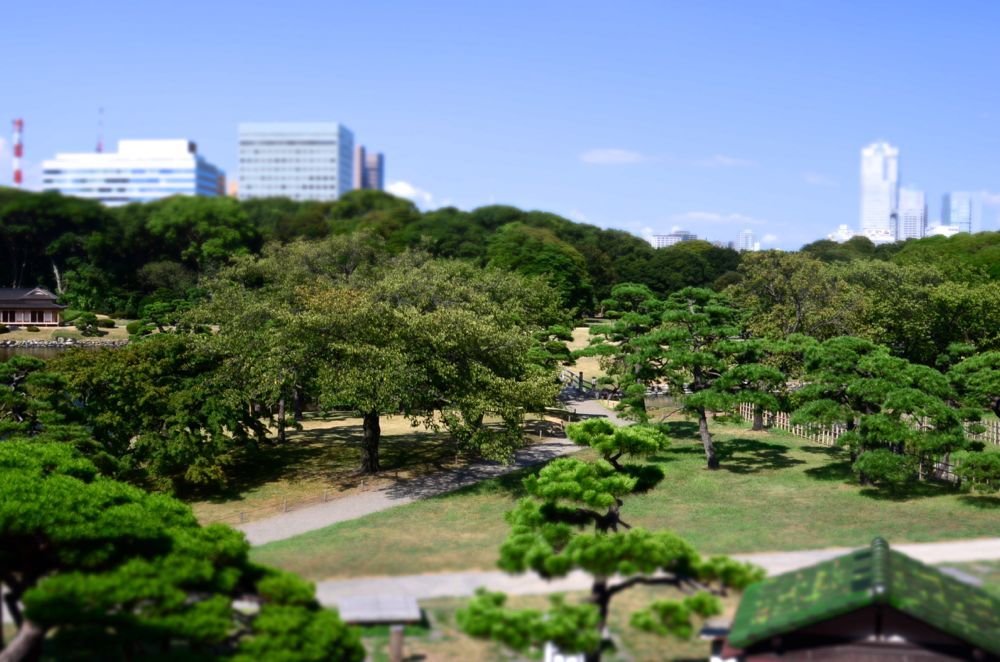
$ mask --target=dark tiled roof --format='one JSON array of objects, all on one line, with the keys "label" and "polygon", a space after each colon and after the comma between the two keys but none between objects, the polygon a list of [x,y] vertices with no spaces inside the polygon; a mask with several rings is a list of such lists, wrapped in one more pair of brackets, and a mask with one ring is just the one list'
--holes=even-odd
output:
[{"label": "dark tiled roof", "polygon": [[[44,288],[35,287],[33,288],[0,288],[0,306],[4,306],[20,308],[39,309],[66,308],[56,303],[56,295]],[[28,296],[33,292],[37,292],[34,296]]]},{"label": "dark tiled roof", "polygon": [[1000,600],[977,588],[965,584],[931,567],[890,549],[884,540],[876,537],[871,546],[816,565],[769,579],[749,587],[738,608],[728,640],[733,647],[745,648],[765,639],[795,631],[874,604],[885,604],[957,638],[994,654],[1000,654]]}]

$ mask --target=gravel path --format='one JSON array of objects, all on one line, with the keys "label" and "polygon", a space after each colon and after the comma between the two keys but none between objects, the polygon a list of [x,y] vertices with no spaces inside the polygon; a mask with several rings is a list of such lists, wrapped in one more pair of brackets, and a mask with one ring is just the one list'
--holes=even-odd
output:
[{"label": "gravel path", "polygon": [[[403,596],[418,600],[442,597],[465,597],[473,595],[477,588],[482,587],[515,595],[540,594],[589,589],[590,577],[581,572],[575,572],[563,579],[549,582],[532,573],[521,575],[511,575],[498,571],[471,571],[464,572],[388,577],[376,577],[322,581],[317,583],[317,598],[325,606],[336,606],[342,600],[364,596],[383,595]],[[931,564],[992,560],[1000,560],[1000,537],[935,543],[901,544],[892,548],[924,562]],[[849,552],[851,548],[830,548],[832,549],[733,555],[733,558],[751,562],[764,568],[770,576],[779,574],[818,563]]]},{"label": "gravel path", "polygon": [[[581,448],[569,440],[560,438],[543,438],[542,440],[516,452],[513,463],[505,465],[494,462],[481,462],[459,470],[438,473],[408,480],[401,480],[385,488],[350,496],[288,512],[235,527],[245,533],[250,545],[259,545],[292,537],[304,533],[422,499],[442,494],[526,467],[547,462],[555,458],[575,452]],[[587,416],[605,416],[618,426],[626,423],[595,400],[570,400],[565,401],[567,408]]]}]

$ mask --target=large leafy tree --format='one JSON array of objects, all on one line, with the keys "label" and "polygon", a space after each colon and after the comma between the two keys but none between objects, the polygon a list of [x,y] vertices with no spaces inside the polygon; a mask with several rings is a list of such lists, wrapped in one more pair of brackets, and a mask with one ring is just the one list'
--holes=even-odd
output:
[{"label": "large leafy tree", "polygon": [[0,652],[3,661],[37,660],[41,652],[59,659],[216,659],[361,660],[365,656],[357,635],[332,612],[319,609],[311,586],[293,576],[256,565],[248,560],[249,547],[239,532],[221,525],[201,528],[186,505],[166,496],[148,494],[136,488],[97,475],[96,467],[66,445],[15,440],[0,444],[0,578],[17,633]]},{"label": "large leafy tree", "polygon": [[263,438],[264,430],[249,408],[246,396],[217,369],[222,358],[192,335],[159,334],[125,347],[102,351],[72,350],[49,363],[49,369],[63,380],[73,400],[73,410],[87,426],[104,454],[117,459],[116,475],[134,480],[146,480],[166,489],[213,488],[226,483],[228,469],[238,453]]},{"label": "large leafy tree", "polygon": [[[510,573],[533,571],[545,578],[557,578],[581,570],[594,578],[590,595],[584,604],[571,604],[556,598],[548,611],[508,609],[503,594],[480,592],[459,615],[459,624],[470,635],[495,640],[520,651],[541,646],[550,640],[565,652],[585,652],[588,661],[599,660],[608,643],[604,640],[613,597],[637,585],[669,585],[689,595],[679,600],[658,600],[631,615],[632,626],[647,631],[689,638],[694,632],[694,621],[720,612],[717,596],[729,589],[740,589],[762,576],[758,570],[723,557],[702,558],[690,545],[672,533],[633,528],[623,518],[624,499],[637,487],[639,479],[603,460],[590,463],[571,458],[557,459],[523,482],[527,494],[507,516],[512,529],[501,547],[499,566]],[[630,453],[640,455],[663,444],[649,433],[617,435],[612,431],[590,422],[569,428],[569,434],[580,443],[592,444],[606,454]]]}]

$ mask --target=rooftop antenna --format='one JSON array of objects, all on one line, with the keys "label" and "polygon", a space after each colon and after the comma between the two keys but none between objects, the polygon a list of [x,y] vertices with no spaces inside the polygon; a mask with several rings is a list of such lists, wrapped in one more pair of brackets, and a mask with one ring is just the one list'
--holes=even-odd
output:
[{"label": "rooftop antenna", "polygon": [[23,154],[23,129],[24,123],[23,119],[18,118],[13,121],[13,146],[12,159],[13,181],[15,186],[20,187],[23,183],[23,175],[21,161]]},{"label": "rooftop antenna", "polygon": [[104,111],[103,107],[99,107],[98,126],[98,132],[96,149],[97,153],[103,153],[103,147],[104,149],[103,140],[104,116]]}]

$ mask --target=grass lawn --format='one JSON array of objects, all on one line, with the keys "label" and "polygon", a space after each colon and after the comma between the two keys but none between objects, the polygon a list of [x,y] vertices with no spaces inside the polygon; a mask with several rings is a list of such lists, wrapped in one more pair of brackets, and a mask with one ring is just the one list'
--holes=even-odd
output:
[{"label": "grass lawn", "polygon": [[[667,478],[652,491],[627,498],[622,515],[629,524],[676,531],[705,553],[730,553],[865,545],[878,534],[894,543],[995,536],[1000,518],[1000,497],[954,493],[948,485],[920,484],[907,494],[887,495],[857,486],[850,477],[848,460],[839,449],[825,447],[779,432],[754,433],[743,427],[713,423],[723,469],[707,471],[694,423],[674,419],[668,423],[674,441],[671,447],[652,459],[662,468]],[[450,494],[421,501],[256,548],[252,553],[256,561],[286,568],[312,579],[424,573],[495,568],[498,547],[508,531],[503,515],[521,494],[520,475],[507,475]]]},{"label": "grass lawn", "polygon": [[[64,337],[71,337],[77,339],[100,340],[125,340],[129,337],[125,326],[129,320],[116,320],[115,328],[101,328],[106,335],[93,338],[86,338],[71,324],[64,326],[39,326],[37,332],[27,331],[24,326],[1,335],[0,340],[11,341],[23,341],[27,340],[44,341],[51,341],[56,339],[56,333]],[[107,316],[97,316],[102,319]]]},{"label": "grass lawn", "polygon": [[[595,377],[600,377],[606,375],[599,363],[599,357],[581,357],[576,359],[576,363],[568,368],[576,373],[583,372],[584,378],[588,380]],[[592,336],[589,335],[590,327],[578,327],[573,330],[573,340],[567,343],[567,345],[571,351],[586,348],[590,343]]]},{"label": "grass lawn", "polygon": [[362,420],[345,414],[323,419],[306,416],[301,430],[289,430],[286,443],[265,448],[237,473],[240,482],[233,483],[228,491],[211,499],[190,502],[195,514],[203,523],[214,522],[239,523],[241,511],[246,522],[281,512],[286,500],[292,506],[307,500],[322,500],[325,490],[331,500],[366,489],[373,489],[389,484],[397,478],[408,478],[453,467],[457,464],[454,448],[448,442],[446,433],[413,426],[405,418],[384,416],[381,420],[380,462],[384,472],[377,478],[356,475],[361,456]]}]

